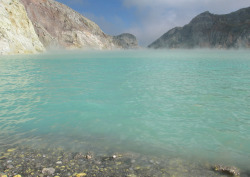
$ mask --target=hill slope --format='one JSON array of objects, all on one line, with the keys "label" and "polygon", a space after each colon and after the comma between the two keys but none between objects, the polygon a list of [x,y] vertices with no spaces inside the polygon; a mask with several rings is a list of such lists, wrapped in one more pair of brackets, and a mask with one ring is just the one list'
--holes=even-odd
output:
[{"label": "hill slope", "polygon": [[123,48],[122,45],[117,45],[119,44],[113,42],[113,37],[105,34],[99,27],[98,25],[83,16],[79,13],[68,7],[67,6],[53,0],[20,0],[24,5],[27,11],[28,15],[32,22],[39,38],[46,48],[66,48],[70,49],[81,48],[107,49],[119,48]]},{"label": "hill slope", "polygon": [[166,33],[154,42],[147,47],[152,48],[156,48],[154,49],[163,48],[196,48],[194,47],[203,48],[250,48],[250,7],[248,7],[229,14],[223,15],[215,15],[208,12],[205,12],[197,16],[188,24],[183,27],[177,27],[172,29]]}]

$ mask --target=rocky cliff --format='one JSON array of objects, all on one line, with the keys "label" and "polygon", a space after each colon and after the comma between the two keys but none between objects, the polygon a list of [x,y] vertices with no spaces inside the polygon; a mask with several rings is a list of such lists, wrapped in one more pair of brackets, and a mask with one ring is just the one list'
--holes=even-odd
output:
[{"label": "rocky cliff", "polygon": [[113,37],[113,41],[115,45],[116,44],[118,46],[120,46],[125,49],[131,49],[138,48],[138,43],[136,37],[134,35],[127,33],[123,33],[123,34],[116,36]]},{"label": "rocky cliff", "polygon": [[98,25],[83,16],[70,8],[64,5],[53,0],[20,0],[24,5],[27,11],[28,15],[31,20],[33,24],[37,34],[40,40],[46,48],[59,48],[74,49],[83,48],[102,49],[106,49],[123,48],[123,45],[118,42],[114,42],[113,37],[106,34],[100,29]]},{"label": "rocky cliff", "polygon": [[205,12],[197,16],[188,24],[183,27],[177,27],[169,31],[162,36],[153,43],[149,45],[149,48],[211,48],[250,48],[250,7],[248,7],[229,14],[223,15],[217,15]]},{"label": "rocky cliff", "polygon": [[41,52],[45,50],[37,35],[36,34],[34,29],[32,23],[27,16],[27,14],[23,5],[17,0],[1,0],[0,3],[0,54],[11,54],[32,53],[36,53]]}]

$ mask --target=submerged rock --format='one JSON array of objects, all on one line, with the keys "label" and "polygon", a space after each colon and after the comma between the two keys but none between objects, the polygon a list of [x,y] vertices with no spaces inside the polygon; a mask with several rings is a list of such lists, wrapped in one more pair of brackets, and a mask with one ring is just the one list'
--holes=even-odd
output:
[{"label": "submerged rock", "polygon": [[233,166],[232,166],[216,165],[214,167],[213,165],[213,170],[217,172],[219,172],[226,175],[240,176],[240,170],[237,168]]}]

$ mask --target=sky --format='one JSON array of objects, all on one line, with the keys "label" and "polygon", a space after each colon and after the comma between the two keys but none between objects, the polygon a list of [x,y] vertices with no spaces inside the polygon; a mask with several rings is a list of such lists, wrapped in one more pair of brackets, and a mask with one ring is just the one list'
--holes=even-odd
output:
[{"label": "sky", "polygon": [[226,14],[245,7],[250,7],[250,0],[56,0],[59,2],[63,3],[82,14],[86,17],[98,24],[105,33],[111,35],[118,35],[125,32],[133,34],[136,36],[141,46],[147,46],[169,30],[175,27],[184,25],[188,23],[197,15],[205,11],[215,14]]}]

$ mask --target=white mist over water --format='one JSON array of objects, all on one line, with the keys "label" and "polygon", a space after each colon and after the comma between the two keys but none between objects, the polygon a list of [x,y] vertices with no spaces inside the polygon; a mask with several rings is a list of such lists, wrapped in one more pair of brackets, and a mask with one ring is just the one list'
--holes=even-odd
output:
[{"label": "white mist over water", "polygon": [[220,162],[238,165],[244,168],[248,168],[250,152],[250,61],[249,57],[250,51],[244,50],[235,51],[213,50],[160,50],[156,51],[146,50],[137,51],[94,51],[76,52],[23,56],[0,56],[0,146],[6,146],[21,143],[34,143],[38,145],[46,143],[52,146],[58,146],[75,150],[95,148],[98,152],[111,149],[119,151],[131,151],[149,154],[207,160],[213,162]]}]

